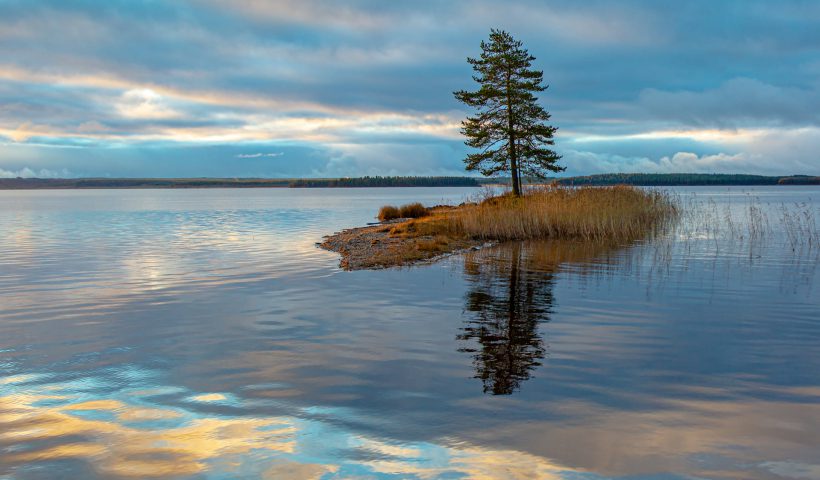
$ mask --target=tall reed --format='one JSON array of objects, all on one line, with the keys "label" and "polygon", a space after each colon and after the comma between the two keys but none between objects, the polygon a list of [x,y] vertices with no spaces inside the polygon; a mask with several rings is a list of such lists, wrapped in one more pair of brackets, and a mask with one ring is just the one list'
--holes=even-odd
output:
[{"label": "tall reed", "polygon": [[384,205],[379,211],[377,217],[381,222],[402,218],[419,218],[429,215],[429,209],[425,207],[420,202],[415,202],[398,207],[389,205]]},{"label": "tall reed", "polygon": [[473,238],[491,240],[510,240],[548,238],[572,238],[603,241],[629,241],[646,237],[678,215],[677,202],[667,193],[624,186],[585,188],[551,186],[530,189],[522,198],[506,195],[487,198],[480,202],[457,209],[449,215],[449,225],[452,230]]}]

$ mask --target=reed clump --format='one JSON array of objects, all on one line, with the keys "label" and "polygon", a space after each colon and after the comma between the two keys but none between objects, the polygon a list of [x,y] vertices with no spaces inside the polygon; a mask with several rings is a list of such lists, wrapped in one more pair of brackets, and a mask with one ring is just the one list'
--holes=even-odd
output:
[{"label": "reed clump", "polygon": [[420,218],[429,215],[429,210],[420,203],[416,202],[410,204],[404,205],[399,208],[401,218]]},{"label": "reed clump", "polygon": [[416,202],[398,207],[390,205],[383,206],[379,211],[377,217],[381,222],[403,218],[420,218],[429,215],[429,209],[423,206],[421,203]]},{"label": "reed clump", "polygon": [[486,240],[516,240],[549,238],[560,239],[577,239],[601,241],[630,241],[646,237],[678,215],[677,203],[668,193],[640,189],[628,186],[574,188],[557,186],[530,189],[522,198],[506,195],[487,198],[482,201],[464,206],[453,211],[449,218],[449,231],[461,233],[471,238]]},{"label": "reed clump", "polygon": [[382,222],[391,220],[401,218],[400,209],[394,206],[386,205],[381,207],[376,217]]}]

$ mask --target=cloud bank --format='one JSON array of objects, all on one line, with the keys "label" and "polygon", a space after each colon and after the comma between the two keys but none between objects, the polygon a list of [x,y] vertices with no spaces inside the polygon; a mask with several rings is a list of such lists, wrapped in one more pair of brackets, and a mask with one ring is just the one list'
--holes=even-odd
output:
[{"label": "cloud bank", "polygon": [[526,43],[550,86],[541,98],[559,129],[557,143],[570,175],[611,171],[708,171],[783,174],[820,172],[817,137],[820,117],[820,4],[796,0],[773,3],[761,1],[691,2],[657,1],[591,2],[515,0],[501,7],[489,0],[408,3],[361,0],[340,4],[315,1],[253,0],[242,3],[208,0],[148,3],[113,0],[103,4],[87,0],[0,1],[0,171],[10,174],[71,171],[80,176],[322,176],[384,174],[463,174],[461,159],[467,152],[457,132],[466,113],[450,92],[472,86],[466,56],[475,56],[490,27],[505,28]]}]

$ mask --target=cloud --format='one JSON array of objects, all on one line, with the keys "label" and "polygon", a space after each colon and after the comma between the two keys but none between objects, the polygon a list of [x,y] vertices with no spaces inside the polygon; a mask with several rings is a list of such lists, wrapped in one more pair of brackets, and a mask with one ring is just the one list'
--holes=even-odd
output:
[{"label": "cloud", "polygon": [[[685,173],[733,173],[737,172],[774,175],[809,174],[820,175],[820,128],[811,126],[798,128],[780,127],[749,130],[659,131],[636,135],[614,136],[603,136],[596,138],[584,138],[564,143],[570,147],[560,148],[568,175],[591,173],[622,172]],[[628,154],[640,150],[638,155]],[[619,142],[627,145],[619,148]]]},{"label": "cloud", "polygon": [[655,118],[672,121],[687,125],[733,127],[753,125],[820,125],[820,88],[799,88],[791,86],[776,86],[752,78],[735,78],[723,83],[719,87],[700,91],[664,91],[653,88],[644,90],[639,97],[639,105]]},{"label": "cloud", "polygon": [[321,165],[321,169],[314,169],[309,176],[324,177],[335,177],[369,175],[431,175],[436,176],[465,175],[463,163],[464,149],[459,142],[423,142],[408,144],[397,142],[369,143],[336,143],[329,145],[329,150],[325,154],[328,160],[326,164]]},{"label": "cloud", "polygon": [[668,154],[632,156],[585,150],[567,149],[561,150],[568,175],[616,172],[682,173],[748,173],[769,175],[820,174],[820,128],[758,130],[751,134],[732,136],[727,135],[721,142],[701,148],[723,148],[724,150],[711,153],[688,151],[674,151]]},{"label": "cloud", "polygon": [[35,170],[25,167],[16,171],[7,170],[0,168],[0,178],[15,178],[19,177],[24,178],[69,178],[73,177],[70,171],[64,169],[59,171],[44,169]]},{"label": "cloud", "polygon": [[262,153],[244,154],[240,154],[236,155],[236,158],[249,158],[272,157],[276,157],[284,155],[284,152],[277,152],[275,153]]},{"label": "cloud", "polygon": [[640,157],[629,157],[583,151],[570,150],[564,153],[564,161],[568,168],[566,175],[605,173],[721,173],[742,171],[748,173],[771,174],[783,174],[780,167],[768,168],[762,167],[759,159],[752,155],[744,153],[733,154],[721,153],[709,155],[700,155],[690,152],[677,152],[671,155],[658,158]]},{"label": "cloud", "polygon": [[77,132],[84,133],[99,133],[110,132],[111,128],[97,121],[91,121],[80,124],[77,128]]},{"label": "cloud", "polygon": [[169,107],[161,95],[149,88],[144,88],[140,89],[132,89],[124,92],[117,103],[116,108],[121,116],[129,118],[158,119],[162,119],[178,117],[180,114]]},{"label": "cloud", "polygon": [[25,122],[12,131],[8,131],[6,134],[12,141],[17,142],[24,142],[29,139],[32,135],[31,130],[33,126],[31,122]]}]

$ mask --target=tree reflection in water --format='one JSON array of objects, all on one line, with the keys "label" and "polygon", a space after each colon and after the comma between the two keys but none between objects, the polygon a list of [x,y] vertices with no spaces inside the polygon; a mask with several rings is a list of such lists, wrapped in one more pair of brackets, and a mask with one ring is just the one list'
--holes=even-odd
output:
[{"label": "tree reflection in water", "polygon": [[565,262],[584,262],[583,270],[594,269],[595,264],[589,260],[597,257],[607,264],[611,257],[602,253],[611,253],[613,249],[600,245],[535,242],[514,242],[465,255],[464,266],[469,290],[466,296],[465,312],[466,320],[457,339],[469,344],[458,351],[472,353],[476,379],[482,379],[484,392],[496,395],[509,395],[519,389],[522,383],[530,378],[536,367],[540,366],[547,353],[543,337],[539,331],[539,325],[549,321],[555,301],[553,291],[559,266]]}]

